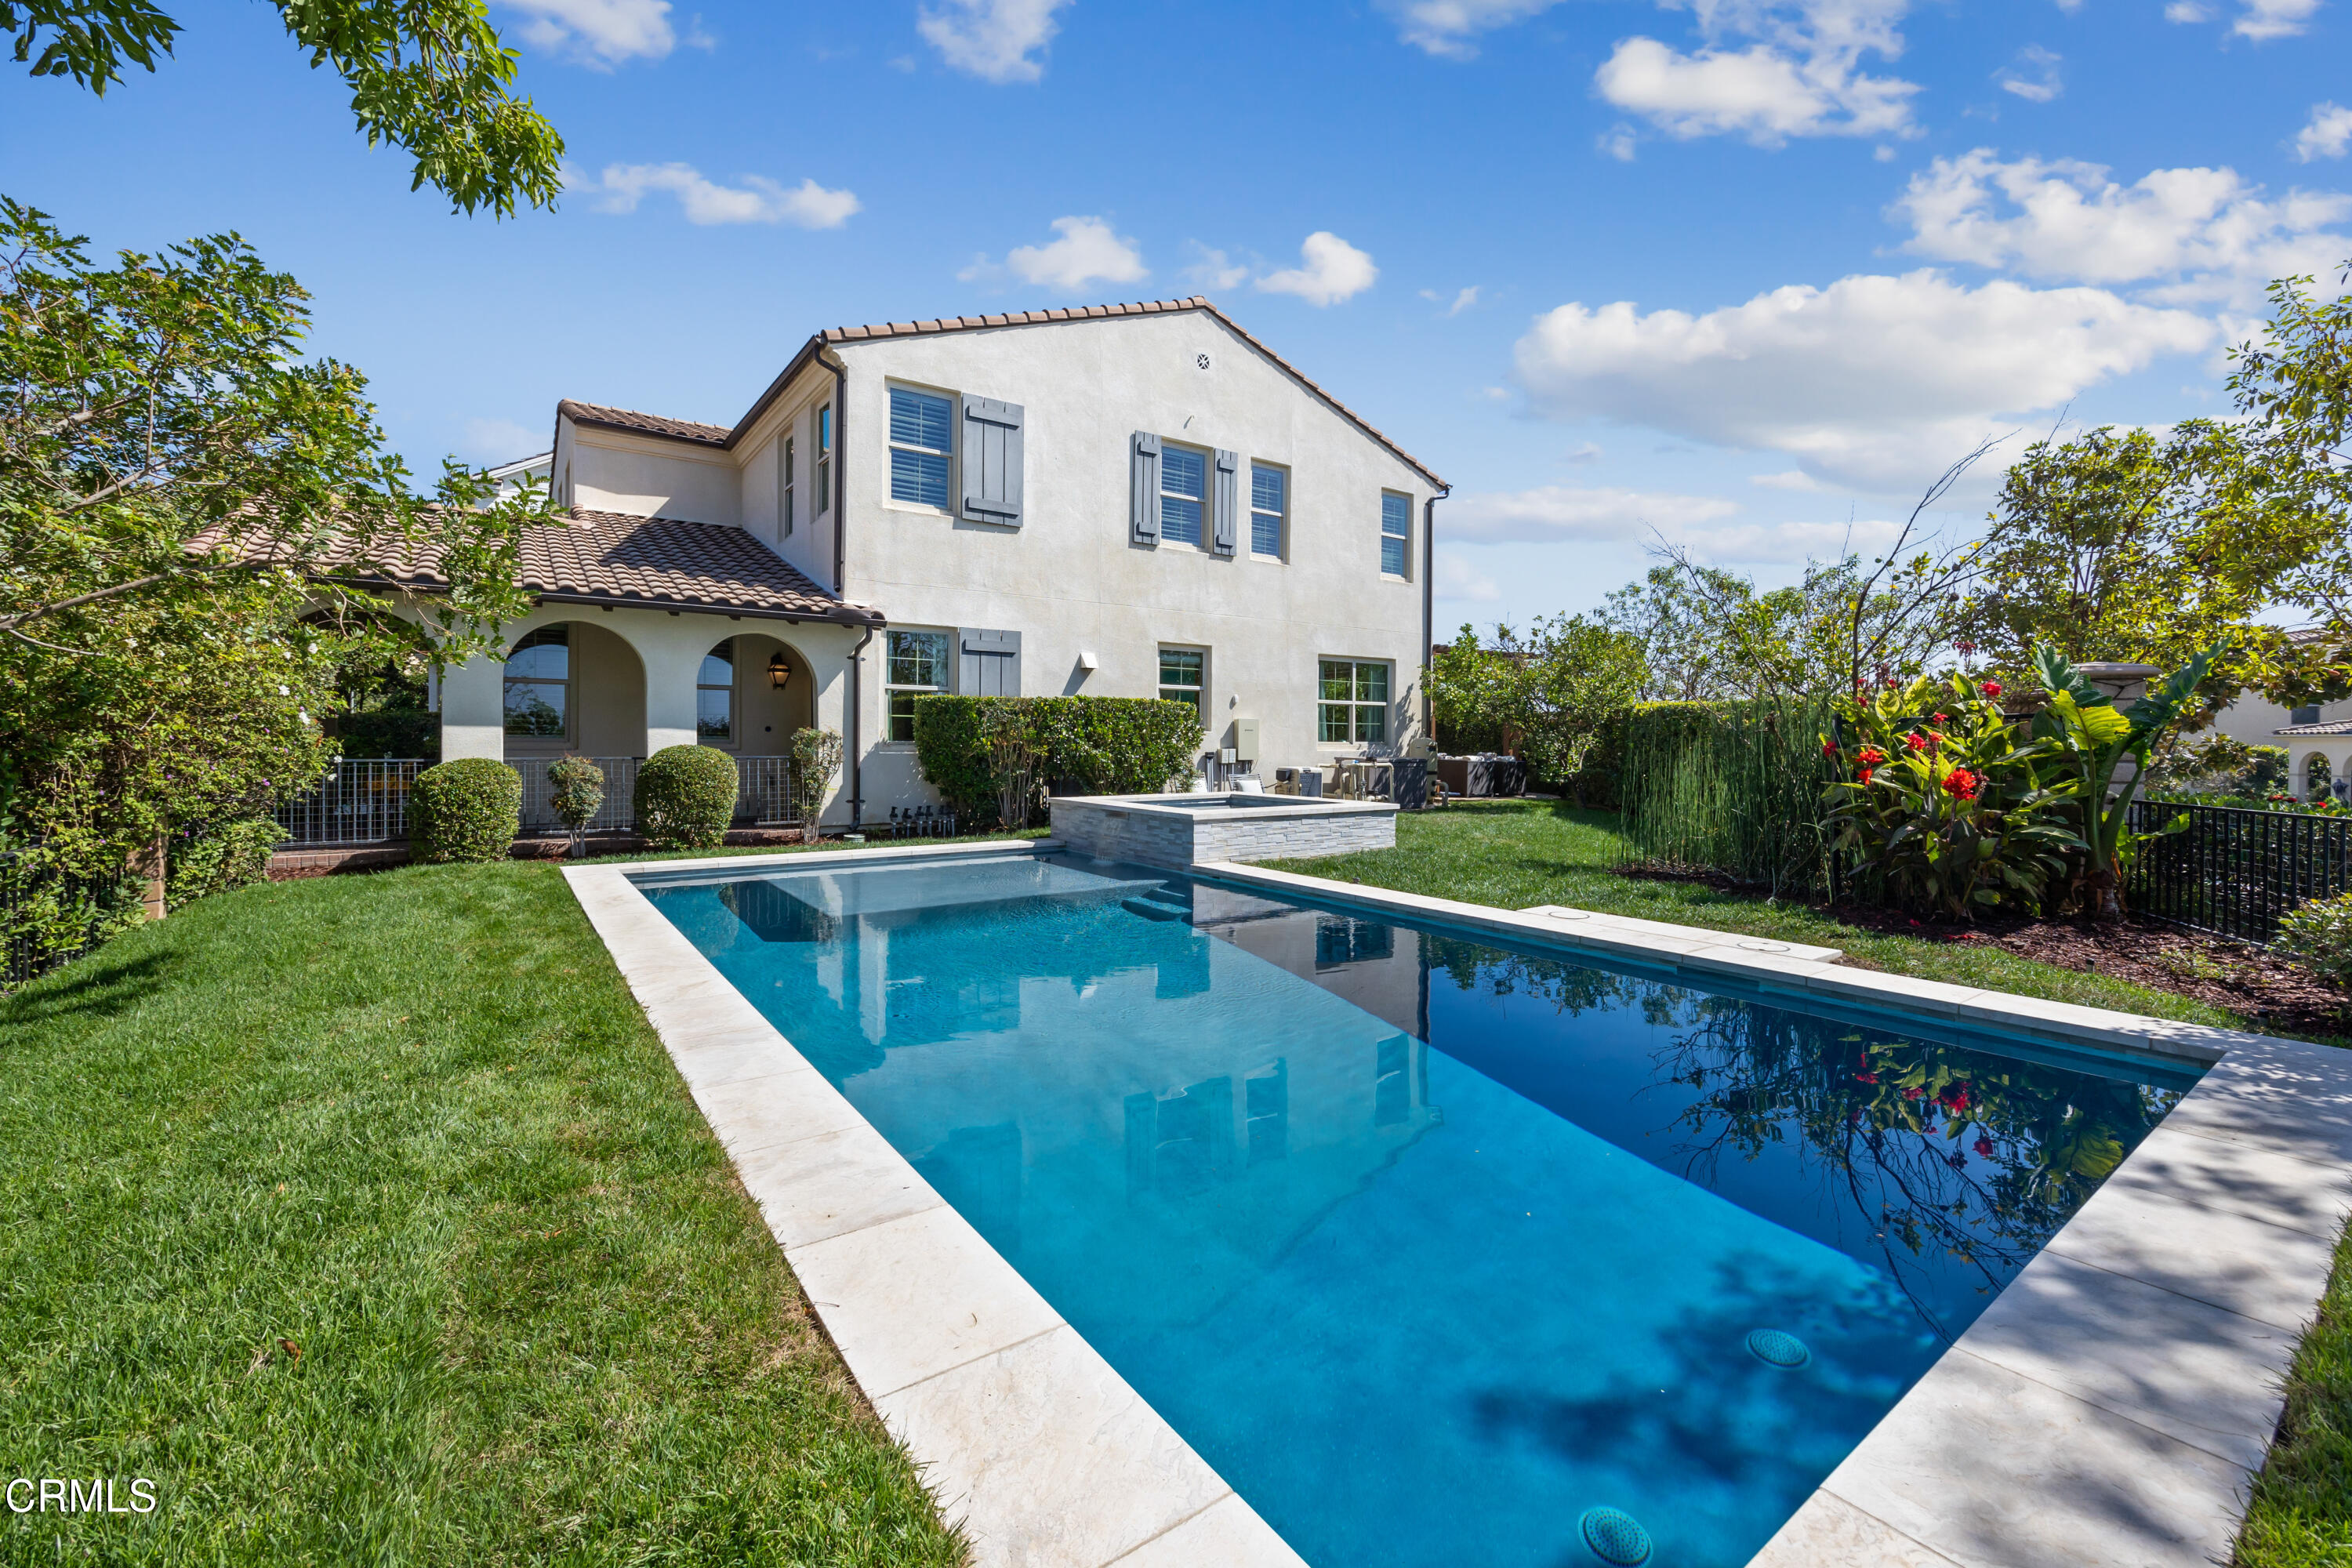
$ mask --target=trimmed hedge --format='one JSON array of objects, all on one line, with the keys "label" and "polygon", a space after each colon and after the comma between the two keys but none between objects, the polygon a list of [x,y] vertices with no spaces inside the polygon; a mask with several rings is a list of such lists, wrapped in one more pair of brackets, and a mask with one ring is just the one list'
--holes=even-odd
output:
[{"label": "trimmed hedge", "polygon": [[733,816],[739,792],[739,773],[733,757],[714,748],[685,743],[663,749],[640,765],[633,798],[638,828],[653,847],[713,847],[721,845]]},{"label": "trimmed hedge", "polygon": [[501,762],[486,758],[464,758],[444,763],[419,772],[412,789],[409,806],[410,828],[417,859],[427,863],[494,862],[506,858],[520,831],[521,781],[517,772]]},{"label": "trimmed hedge", "polygon": [[929,696],[915,701],[915,742],[921,775],[963,815],[992,819],[999,815],[998,792],[980,716],[989,707],[1018,706],[1031,721],[1043,779],[1074,781],[1090,794],[1159,793],[1190,772],[1206,734],[1198,713],[1190,704],[1164,700],[1075,697],[998,698]]},{"label": "trimmed hedge", "polygon": [[289,835],[273,817],[233,818],[172,843],[167,859],[166,907],[173,910],[212,893],[236,889],[265,880],[271,853]]}]

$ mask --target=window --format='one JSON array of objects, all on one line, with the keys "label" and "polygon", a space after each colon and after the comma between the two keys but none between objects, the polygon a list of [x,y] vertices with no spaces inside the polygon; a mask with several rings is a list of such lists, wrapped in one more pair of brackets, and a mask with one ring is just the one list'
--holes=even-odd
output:
[{"label": "window", "polygon": [[891,499],[948,510],[950,503],[950,460],[951,450],[951,405],[946,398],[898,387],[890,388],[890,437]]},{"label": "window", "polygon": [[1385,575],[1408,576],[1409,544],[1411,536],[1411,501],[1408,496],[1384,491],[1381,497],[1381,570]]},{"label": "window", "polygon": [[832,408],[828,405],[818,409],[816,419],[815,492],[813,516],[828,512],[831,503],[831,462],[834,431]]},{"label": "window", "polygon": [[568,627],[558,626],[534,631],[520,640],[507,659],[504,680],[504,729],[509,735],[559,738],[568,735],[568,690],[569,670]]},{"label": "window", "polygon": [[722,743],[732,740],[732,699],[735,692],[732,638],[720,642],[703,658],[698,675],[698,740],[707,743]]},{"label": "window", "polygon": [[950,663],[950,637],[945,632],[889,631],[886,679],[888,706],[887,739],[895,742],[914,741],[914,705],[918,697],[948,691]]},{"label": "window", "polygon": [[780,537],[788,537],[793,532],[795,510],[796,463],[796,444],[793,437],[787,435],[782,441],[780,450],[780,494],[779,521]]},{"label": "window", "polygon": [[1205,656],[1202,651],[1163,647],[1160,652],[1160,676],[1159,695],[1161,700],[1187,702],[1199,713],[1203,711],[1204,665]]},{"label": "window", "polygon": [[1365,961],[1393,958],[1393,927],[1384,923],[1364,921],[1343,916],[1319,916],[1316,930],[1316,965],[1320,970]]},{"label": "window", "polygon": [[1385,742],[1391,666],[1384,662],[1325,659],[1319,660],[1318,739],[1325,743]]},{"label": "window", "polygon": [[2296,726],[2315,724],[2321,721],[2321,705],[2312,704],[2294,708],[2290,713],[2290,723]]},{"label": "window", "polygon": [[1252,468],[1251,516],[1251,550],[1254,554],[1280,559],[1284,554],[1284,539],[1286,510],[1286,472],[1281,468],[1254,464]]},{"label": "window", "polygon": [[1172,541],[1198,547],[1202,545],[1206,492],[1206,466],[1203,453],[1163,444],[1160,460],[1160,531],[1163,542]]}]

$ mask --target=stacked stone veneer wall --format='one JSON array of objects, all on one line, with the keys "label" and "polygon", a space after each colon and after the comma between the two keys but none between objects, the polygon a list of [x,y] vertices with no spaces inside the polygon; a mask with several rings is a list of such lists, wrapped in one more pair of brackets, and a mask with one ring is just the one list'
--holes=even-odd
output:
[{"label": "stacked stone veneer wall", "polygon": [[1139,803],[1094,797],[1056,797],[1050,802],[1053,836],[1090,858],[1180,868],[1204,861],[1300,858],[1394,847],[1395,807],[1368,803],[1212,810],[1154,808]]}]

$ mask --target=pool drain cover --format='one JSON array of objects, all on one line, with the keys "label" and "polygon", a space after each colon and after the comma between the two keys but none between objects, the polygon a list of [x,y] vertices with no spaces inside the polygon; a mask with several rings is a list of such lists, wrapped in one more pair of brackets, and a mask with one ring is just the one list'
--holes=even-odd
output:
[{"label": "pool drain cover", "polygon": [[1747,1348],[1760,1360],[1776,1367],[1792,1369],[1804,1365],[1810,1359],[1810,1351],[1801,1340],[1785,1331],[1772,1329],[1759,1329],[1750,1332],[1746,1339]]},{"label": "pool drain cover", "polygon": [[1602,1506],[1588,1510],[1580,1520],[1580,1532],[1586,1546],[1603,1562],[1620,1568],[1634,1568],[1650,1561],[1653,1550],[1651,1539],[1643,1526],[1630,1515],[1614,1508]]}]

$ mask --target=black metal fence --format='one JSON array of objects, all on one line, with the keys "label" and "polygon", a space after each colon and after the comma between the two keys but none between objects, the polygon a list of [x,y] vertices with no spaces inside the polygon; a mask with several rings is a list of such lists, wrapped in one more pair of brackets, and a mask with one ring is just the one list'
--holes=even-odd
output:
[{"label": "black metal fence", "polygon": [[[417,773],[434,764],[427,759],[340,760],[316,787],[280,805],[275,814],[292,847],[343,847],[403,842],[409,837],[408,802]],[[746,826],[794,826],[802,820],[793,788],[793,760],[787,756],[738,757],[739,790],[735,821]],[[588,826],[589,832],[627,832],[635,827],[634,796],[639,757],[591,757],[604,773],[606,785],[601,809]],[[520,827],[527,835],[562,830],[551,806],[546,758],[509,761],[523,784]]]},{"label": "black metal fence", "polygon": [[37,845],[0,854],[0,989],[12,988],[89,952],[126,922],[143,889],[143,879],[123,866],[97,876],[69,876]]},{"label": "black metal fence", "polygon": [[2143,843],[2126,880],[2126,902],[2134,911],[2192,928],[2258,944],[2274,939],[2280,918],[2305,901],[2352,891],[2352,818],[2136,800],[2130,807],[2134,829],[2153,833],[2184,814],[2189,819],[2184,830]]}]

